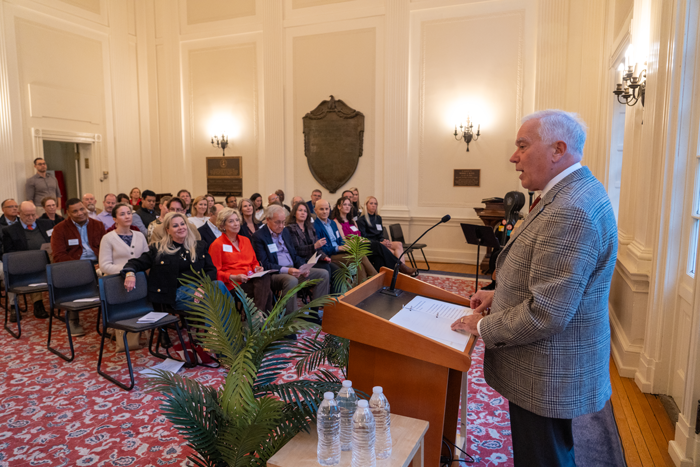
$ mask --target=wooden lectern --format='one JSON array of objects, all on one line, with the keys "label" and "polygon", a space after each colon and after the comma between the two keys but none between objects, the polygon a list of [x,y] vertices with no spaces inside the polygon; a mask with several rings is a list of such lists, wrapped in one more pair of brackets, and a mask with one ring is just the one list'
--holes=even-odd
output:
[{"label": "wooden lectern", "polygon": [[472,352],[477,340],[471,335],[465,351],[460,351],[399,326],[389,321],[403,306],[418,295],[469,307],[470,300],[400,273],[395,287],[404,292],[398,297],[381,294],[381,289],[390,285],[393,271],[383,267],[379,273],[323,309],[323,331],[349,339],[350,345],[348,376],[354,387],[371,395],[373,386],[382,386],[391,406],[391,413],[429,421],[429,427],[425,437],[425,466],[438,467],[442,451],[445,455],[452,449],[443,446],[442,436],[454,443],[456,436],[462,374],[470,368]]}]

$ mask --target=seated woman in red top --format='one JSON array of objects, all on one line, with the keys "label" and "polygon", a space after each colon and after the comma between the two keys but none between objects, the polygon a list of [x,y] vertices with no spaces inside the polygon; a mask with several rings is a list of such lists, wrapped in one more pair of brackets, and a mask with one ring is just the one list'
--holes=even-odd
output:
[{"label": "seated woman in red top", "polygon": [[224,233],[210,245],[209,252],[213,263],[217,270],[217,279],[223,282],[231,292],[236,284],[240,285],[246,295],[252,299],[259,310],[269,312],[273,305],[273,300],[269,273],[259,278],[248,279],[250,275],[264,270],[258,262],[250,240],[239,234],[241,226],[241,216],[237,210],[226,208],[220,212],[217,218],[217,228]]}]

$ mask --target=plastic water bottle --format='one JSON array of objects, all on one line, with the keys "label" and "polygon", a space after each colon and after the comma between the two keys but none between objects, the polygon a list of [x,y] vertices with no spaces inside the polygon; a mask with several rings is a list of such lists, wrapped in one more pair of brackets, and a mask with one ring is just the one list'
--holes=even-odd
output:
[{"label": "plastic water bottle", "polygon": [[318,436],[317,455],[317,459],[320,465],[330,466],[339,464],[341,455],[340,444],[340,411],[334,398],[334,392],[325,392],[323,401],[320,405],[317,414],[317,430]]},{"label": "plastic water bottle", "polygon": [[341,451],[348,451],[351,449],[352,437],[352,419],[357,407],[357,397],[352,387],[352,381],[348,380],[344,380],[337,397],[337,403],[340,410],[340,435]]},{"label": "plastic water bottle", "polygon": [[375,447],[377,459],[385,459],[390,457],[392,452],[392,441],[390,427],[390,405],[384,394],[382,386],[375,386],[373,389],[373,394],[369,402],[369,406],[375,420],[376,430],[376,438]]},{"label": "plastic water bottle", "polygon": [[352,460],[351,467],[376,467],[375,443],[376,431],[374,418],[369,408],[368,400],[359,400],[357,403],[357,410],[353,416],[352,441]]}]

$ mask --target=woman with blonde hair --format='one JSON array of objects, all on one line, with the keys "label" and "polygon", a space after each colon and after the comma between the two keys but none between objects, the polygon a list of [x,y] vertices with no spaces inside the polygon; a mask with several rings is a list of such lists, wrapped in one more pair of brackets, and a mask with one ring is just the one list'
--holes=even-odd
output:
[{"label": "woman with blonde hair", "polygon": [[145,236],[139,231],[133,231],[131,228],[134,214],[130,205],[125,203],[120,203],[114,207],[111,214],[115,221],[114,229],[103,236],[100,244],[99,255],[99,264],[101,272],[106,275],[115,274],[119,274],[130,259],[139,257],[143,254],[148,251],[148,246]]},{"label": "woman with blonde hair", "polygon": [[198,228],[205,224],[209,217],[207,214],[208,208],[209,210],[208,201],[205,194],[204,196],[197,196],[194,200],[191,205],[191,216],[188,220]]},{"label": "woman with blonde hair", "polygon": [[[358,218],[357,225],[363,237],[379,242],[389,249],[397,258],[401,256],[403,252],[403,246],[401,242],[394,242],[388,239],[384,235],[385,231],[382,222],[382,217],[379,215],[378,202],[374,196],[370,196],[365,199],[363,214]],[[402,258],[402,263],[405,263],[404,258]]]},{"label": "woman with blonde hair", "polygon": [[141,200],[141,192],[139,188],[137,187],[133,187],[129,194],[129,203],[133,206],[140,206]]},{"label": "woman with blonde hair", "polygon": [[[216,269],[207,250],[206,243],[202,241],[197,241],[193,232],[188,226],[188,221],[184,213],[170,212],[163,219],[164,236],[156,242],[150,245],[149,250],[137,258],[129,260],[121,271],[121,275],[125,277],[124,286],[128,293],[135,288],[135,272],[150,270],[148,281],[148,296],[152,303],[170,306],[177,310],[188,310],[194,299],[188,295],[195,292],[190,287],[181,285],[179,281],[197,273],[203,273],[216,282]],[[224,284],[219,281],[219,288],[228,293]]]},{"label": "woman with blonde hair", "polygon": [[238,211],[230,208],[225,208],[217,215],[216,226],[223,234],[216,239],[209,247],[209,253],[217,270],[217,278],[225,284],[227,289],[232,293],[235,286],[239,285],[248,297],[252,299],[259,310],[269,312],[273,305],[273,297],[269,274],[255,278],[248,277],[254,274],[263,271],[263,267],[258,262],[250,240],[239,233],[241,228],[241,216]]}]

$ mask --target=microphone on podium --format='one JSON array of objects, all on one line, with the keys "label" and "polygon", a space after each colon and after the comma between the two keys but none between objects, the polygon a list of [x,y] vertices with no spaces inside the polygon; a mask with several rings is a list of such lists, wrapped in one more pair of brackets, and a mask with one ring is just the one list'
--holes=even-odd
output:
[{"label": "microphone on podium", "polygon": [[411,244],[402,254],[398,259],[397,263],[394,269],[391,283],[390,287],[384,287],[381,291],[382,294],[390,295],[396,297],[400,296],[402,292],[400,289],[395,289],[395,287],[399,272],[401,258],[426,234],[431,230],[441,224],[447,222],[451,219],[451,215],[444,215],[440,221],[428,229]]}]

